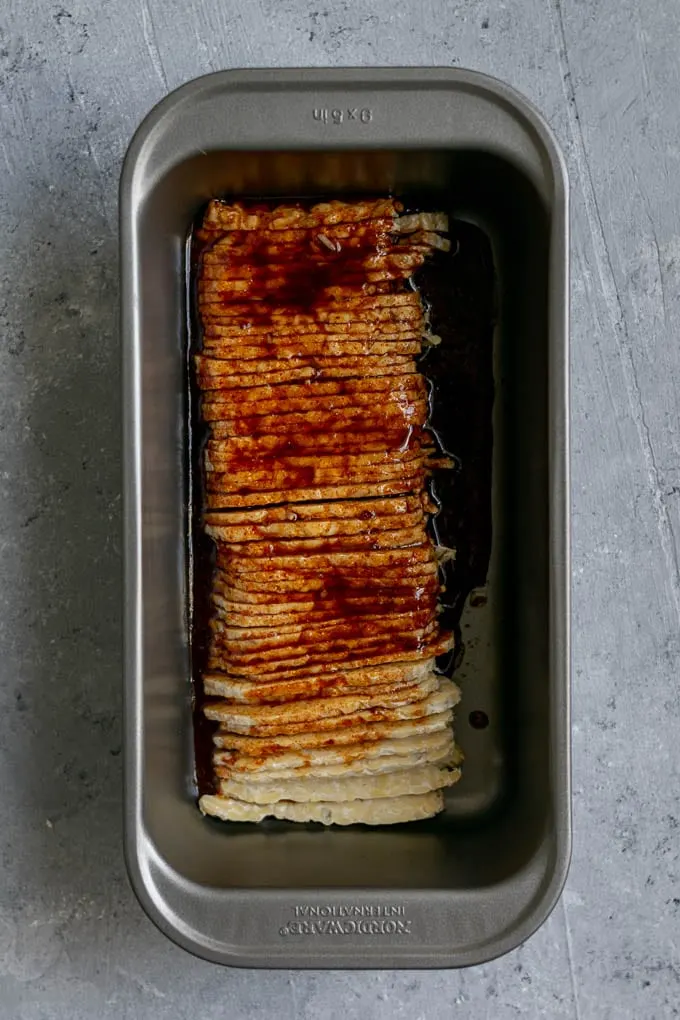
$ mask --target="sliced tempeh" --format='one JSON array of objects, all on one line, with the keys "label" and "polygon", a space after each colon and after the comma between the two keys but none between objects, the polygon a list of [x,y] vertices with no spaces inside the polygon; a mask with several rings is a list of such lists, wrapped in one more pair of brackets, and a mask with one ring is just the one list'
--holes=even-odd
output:
[{"label": "sliced tempeh", "polygon": [[[263,536],[254,536],[245,542],[237,543],[224,536],[220,539],[233,554],[251,558],[267,558],[282,555],[291,555],[313,553],[321,553],[338,549],[348,552],[366,549],[372,550],[410,547],[422,541],[422,528],[417,525],[402,529],[358,532],[355,536],[343,534],[316,538],[312,537],[287,537],[280,539]],[[213,537],[218,539],[214,533],[217,529],[212,529]]]},{"label": "sliced tempeh", "polygon": [[216,545],[207,606],[205,695],[204,715],[218,724],[212,761],[219,795],[201,797],[200,810],[226,819],[258,821],[264,816],[342,824],[382,824],[428,817],[442,808],[442,790],[460,777],[450,718],[459,690],[433,669],[435,658],[452,648],[452,635],[441,631],[437,601],[442,585],[438,554],[426,530],[427,516],[435,507],[425,485],[434,468],[450,466],[426,428],[430,395],[415,360],[431,337],[422,298],[406,281],[432,252],[449,250],[446,217],[439,213],[407,214],[393,198],[364,201],[246,205],[211,201],[198,232],[197,306],[204,349],[193,359],[206,442],[202,441],[203,529]]},{"label": "sliced tempeh", "polygon": [[[204,396],[206,400],[216,400],[226,404],[236,404],[239,408],[245,403],[254,404],[264,400],[281,400],[289,398],[300,398],[342,396],[350,394],[374,394],[377,390],[396,400],[401,394],[426,393],[425,381],[418,372],[406,373],[404,378],[393,379],[389,376],[362,376],[355,378],[350,377],[341,381],[324,380],[319,376],[312,382],[295,382],[273,386],[262,385],[262,377],[250,388],[246,398],[241,394],[229,394],[219,390],[212,398],[209,390]],[[400,362],[405,365],[411,362],[409,358],[400,358]]]},{"label": "sliced tempeh", "polygon": [[415,333],[422,334],[424,330],[424,316],[403,321],[398,318],[384,321],[378,320],[356,319],[339,323],[333,322],[310,320],[303,324],[284,321],[274,322],[257,322],[251,318],[246,320],[229,317],[204,323],[203,336],[210,343],[221,341],[232,343],[236,341],[247,344],[264,342],[269,337],[276,337],[291,342],[300,335],[308,337],[314,336],[320,339],[358,341],[380,340],[387,336],[411,336]]},{"label": "sliced tempeh", "polygon": [[394,515],[413,511],[421,507],[419,495],[375,498],[357,499],[348,498],[340,502],[312,501],[277,507],[235,510],[223,515],[206,514],[203,521],[207,524],[214,524],[222,521],[234,523],[262,524],[278,522],[319,520],[323,521],[350,518],[364,518],[367,522],[377,517]]},{"label": "sliced tempeh", "polygon": [[220,725],[213,737],[215,761],[222,765],[247,770],[256,770],[265,765],[273,769],[280,767],[303,767],[307,764],[338,764],[359,758],[363,748],[367,756],[405,756],[417,748],[439,753],[454,739],[450,726],[452,719],[452,708],[418,718],[394,722],[363,723],[330,731],[309,730],[293,735],[258,737],[230,732],[225,726]]},{"label": "sliced tempeh", "polygon": [[281,368],[288,360],[297,363],[322,358],[331,367],[335,358],[336,363],[342,363],[341,359],[371,356],[388,358],[418,355],[422,350],[423,344],[421,336],[384,337],[378,340],[362,341],[329,341],[317,338],[304,342],[291,342],[290,338],[279,341],[270,340],[268,344],[214,343],[204,344],[203,354],[199,356],[205,360],[196,368],[200,374],[200,383],[210,389],[209,380],[214,376],[249,372],[248,362],[255,360],[267,367],[277,363]]},{"label": "sliced tempeh", "polygon": [[232,389],[239,390],[256,387],[264,383],[274,385],[309,380],[353,379],[361,375],[366,378],[396,377],[400,379],[417,375],[413,358],[400,356],[391,358],[374,358],[360,369],[357,365],[345,366],[335,363],[330,363],[322,367],[317,365],[298,365],[290,359],[286,362],[285,368],[254,374],[233,374],[220,378],[220,387],[206,393],[203,406],[205,414],[205,405],[213,403],[223,395],[225,390]]},{"label": "sliced tempeh", "polygon": [[331,699],[319,698],[282,705],[233,705],[226,701],[220,701],[207,705],[206,712],[208,718],[221,723],[236,732],[247,732],[252,724],[273,725],[280,722],[313,722],[336,716],[349,715],[363,708],[407,705],[422,700],[440,688],[440,677],[436,674],[426,674],[419,682],[393,692],[377,689],[370,696],[350,694]]},{"label": "sliced tempeh", "polygon": [[[213,422],[209,427],[209,435],[214,440],[227,441],[229,448],[245,458],[255,459],[279,454],[297,454],[321,452],[347,452],[356,448],[356,438],[352,433],[335,431],[300,433],[293,435],[262,434],[249,436],[232,436],[232,425],[228,422]],[[431,439],[422,427],[397,421],[378,431],[379,422],[373,430],[361,431],[361,448],[366,451],[419,448],[421,443],[428,444]]]},{"label": "sliced tempeh", "polygon": [[268,817],[297,822],[319,822],[326,825],[336,824],[340,825],[363,824],[375,825],[396,824],[429,818],[441,811],[443,806],[442,791],[435,791],[430,793],[389,798],[358,800],[341,803],[295,803],[284,801],[264,806],[245,803],[234,798],[211,795],[203,795],[198,802],[201,811],[227,821],[259,822]]},{"label": "sliced tempeh", "polygon": [[274,779],[267,782],[253,782],[246,779],[225,778],[220,781],[220,795],[235,798],[250,803],[271,805],[280,801],[303,802],[343,802],[402,796],[406,794],[423,794],[453,785],[460,777],[460,770],[443,768],[433,765],[422,765],[381,775],[332,778],[313,778]]},{"label": "sliced tempeh", "polygon": [[300,205],[280,205],[272,210],[264,206],[259,208],[246,207],[239,203],[230,204],[217,199],[210,201],[203,220],[203,228],[216,227],[223,231],[268,230],[280,230],[310,228],[342,223],[355,223],[378,217],[388,217],[391,221],[402,209],[401,203],[393,199],[379,199],[362,202],[346,202],[338,200],[318,203],[308,209]]},{"label": "sliced tempeh", "polygon": [[407,233],[420,230],[431,231],[448,231],[448,217],[444,214],[439,212],[435,213],[419,212],[421,213],[410,214],[397,217],[394,223],[394,230],[400,233]]},{"label": "sliced tempeh", "polygon": [[[208,657],[208,669],[222,671],[230,676],[245,678],[259,677],[262,681],[291,678],[322,673],[328,673],[366,666],[372,666],[394,662],[395,652],[364,655],[338,661],[328,661],[328,658],[320,662],[311,657],[305,657],[301,666],[289,665],[285,668],[265,669],[262,665],[233,667],[230,657],[219,651],[211,651]],[[450,651],[453,646],[453,637],[447,634],[438,637],[436,641],[423,645],[416,641],[413,649],[400,646],[396,653],[401,661],[414,661],[430,659]]]},{"label": "sliced tempeh", "polygon": [[204,499],[204,506],[210,510],[225,510],[257,506],[272,506],[288,502],[301,502],[327,500],[339,500],[349,498],[371,497],[378,494],[387,495],[403,495],[419,491],[421,478],[404,479],[360,485],[343,485],[312,488],[267,491],[240,495],[215,492],[206,492]]},{"label": "sliced tempeh", "polygon": [[[219,273],[218,263],[213,263],[213,270],[209,277],[204,273],[198,287],[199,306],[211,308],[221,300],[244,302],[252,295],[259,301],[276,302],[279,307],[289,303],[292,289],[298,290],[304,279],[289,261],[273,262],[266,268],[255,267],[227,257],[222,264],[223,272]],[[424,244],[411,245],[405,240],[381,255],[356,252],[356,261],[351,271],[342,275],[340,281],[330,285],[327,280],[317,279],[317,293],[322,300],[316,304],[331,305],[338,291],[346,295],[353,309],[376,307],[374,295],[363,293],[363,283],[395,278],[410,272],[424,261],[428,246]],[[325,276],[328,269],[333,267],[334,257],[315,252],[309,257],[307,269],[313,273],[315,269]],[[315,281],[306,279],[307,286]],[[398,299],[409,295],[394,295]]]},{"label": "sliced tempeh", "polygon": [[[349,619],[356,620],[359,629],[365,620],[372,621],[377,617],[389,614],[402,615],[427,612],[433,620],[440,613],[435,591],[431,591],[422,597],[375,599],[375,605],[370,607],[353,605],[342,597],[324,602],[319,610],[314,603],[293,603],[290,608],[271,614],[259,612],[261,606],[250,606],[225,598],[220,591],[215,590],[210,594],[214,609],[213,620],[222,622],[236,628],[263,629],[275,627],[279,630],[284,627],[305,625],[314,626],[321,623],[338,622]],[[301,604],[304,608],[299,610]]]},{"label": "sliced tempeh", "polygon": [[[234,437],[288,436],[294,442],[302,431],[308,435],[324,432],[352,432],[355,436],[359,433],[372,432],[382,427],[387,431],[402,429],[408,434],[408,428],[424,426],[427,415],[427,401],[418,399],[405,404],[376,406],[367,408],[320,411],[294,412],[283,415],[271,415],[236,417],[234,411],[218,403],[204,404],[202,410],[207,422],[220,422],[220,433],[222,437]],[[300,502],[291,497],[290,502]]]},{"label": "sliced tempeh", "polygon": [[222,634],[213,634],[211,645],[213,649],[228,653],[233,669],[262,664],[269,668],[276,666],[285,667],[292,663],[306,663],[311,660],[318,661],[346,661],[354,656],[371,651],[395,649],[404,645],[408,647],[422,643],[433,638],[436,632],[434,623],[411,629],[396,624],[392,629],[369,628],[366,633],[339,623],[337,630],[330,629],[317,634],[317,641],[313,640],[311,625],[300,637],[297,644],[276,635],[249,639],[229,638]]},{"label": "sliced tempeh", "polygon": [[398,672],[393,663],[384,668],[351,670],[326,677],[308,677],[300,679],[265,682],[257,680],[238,680],[219,674],[209,674],[203,677],[205,694],[226,698],[246,704],[262,704],[292,701],[319,696],[334,697],[357,691],[364,692],[378,688],[386,690],[407,686],[431,673],[431,663],[425,662],[403,667]]},{"label": "sliced tempeh", "polygon": [[264,647],[276,648],[292,644],[298,647],[313,642],[338,638],[342,636],[366,638],[370,635],[405,632],[418,632],[433,623],[436,613],[430,609],[416,609],[412,612],[358,617],[342,617],[325,621],[302,621],[284,625],[278,622],[274,633],[269,627],[247,626],[236,626],[228,616],[226,621],[217,616],[210,621],[210,627],[213,633],[219,634],[223,642],[248,649]]},{"label": "sliced tempeh", "polygon": [[[205,464],[206,488],[208,492],[220,492],[244,495],[263,489],[272,490],[280,490],[301,485],[318,486],[331,486],[340,484],[345,476],[340,469],[316,469],[312,468],[280,470],[274,465],[270,467],[264,466],[258,471],[246,471],[239,473],[225,469],[228,465],[219,465],[217,470],[213,471],[206,460]],[[426,464],[396,464],[392,465],[370,466],[356,473],[356,481],[361,484],[376,483],[403,480],[409,490],[419,482],[424,482]]]},{"label": "sliced tempeh", "polygon": [[[211,720],[224,722],[231,731],[260,736],[290,735],[303,733],[313,729],[320,731],[344,730],[349,726],[361,723],[392,722],[422,718],[438,714],[454,706],[458,699],[458,691],[455,685],[443,682],[440,689],[426,697],[410,701],[404,700],[405,690],[393,703],[367,704],[352,711],[332,711],[327,708],[343,701],[348,705],[350,698],[328,699],[328,705],[323,704],[327,699],[314,699],[321,714],[309,709],[295,717],[292,711],[303,705],[313,704],[301,702],[278,706],[248,706],[248,710],[236,715],[234,710],[242,706],[230,706],[219,702],[206,706],[205,714]],[[263,709],[280,709],[265,716]],[[422,682],[417,688],[425,687]]]},{"label": "sliced tempeh", "polygon": [[[366,217],[354,222],[318,223],[313,226],[290,226],[286,228],[270,229],[266,226],[251,231],[231,230],[204,224],[203,228],[215,234],[217,238],[204,252],[202,258],[204,264],[210,264],[211,260],[227,257],[244,261],[251,261],[254,252],[261,261],[277,255],[298,261],[306,256],[306,251],[320,252],[329,250],[329,243],[335,251],[353,248],[375,247],[380,243],[389,243],[389,237],[395,230],[396,221],[393,214]],[[394,239],[399,240],[398,230]]]},{"label": "sliced tempeh", "polygon": [[248,560],[230,559],[229,547],[219,547],[217,563],[220,563],[224,552],[225,561],[231,569],[247,571],[254,570],[269,572],[289,568],[299,568],[313,571],[331,568],[355,567],[362,570],[372,570],[378,568],[419,564],[434,563],[434,549],[431,543],[421,541],[420,545],[399,549],[371,550],[359,552],[328,551],[328,553],[291,556],[282,555],[268,563],[251,564]]},{"label": "sliced tempeh", "polygon": [[416,375],[413,359],[399,357],[391,359],[375,358],[363,371],[354,366],[349,367],[334,365],[319,367],[311,365],[298,366],[292,361],[287,362],[286,368],[256,375],[252,374],[243,374],[220,377],[220,387],[207,391],[202,404],[202,411],[206,421],[225,416],[224,412],[216,414],[208,413],[222,398],[227,390],[243,390],[264,383],[275,385],[294,382],[339,379],[356,379],[360,372],[367,378],[393,377],[397,381]]},{"label": "sliced tempeh", "polygon": [[417,647],[434,637],[437,628],[434,623],[419,628],[391,631],[373,630],[367,634],[349,631],[336,635],[332,631],[318,637],[316,642],[309,641],[306,635],[295,644],[286,641],[280,642],[276,636],[246,643],[227,639],[222,633],[212,633],[211,648],[227,653],[234,670],[247,667],[286,668],[292,664],[306,664],[312,661],[347,661],[358,655],[375,651],[395,649],[401,647]]},{"label": "sliced tempeh", "polygon": [[[462,758],[456,748],[451,730],[448,725],[444,731],[392,741],[382,741],[339,748],[307,748],[261,759],[241,755],[225,765],[218,758],[218,754],[227,754],[231,752],[217,752],[212,759],[216,778],[246,780],[252,783],[268,783],[274,780],[301,779],[331,779],[355,776],[373,776],[397,772],[425,765],[456,767]],[[394,748],[406,743],[416,750],[377,752],[390,745]],[[438,745],[422,746],[429,737],[438,739]],[[287,767],[281,763],[288,761],[299,762],[296,767]],[[333,755],[337,762],[326,764],[322,760]]]},{"label": "sliced tempeh", "polygon": [[423,511],[419,507],[416,511],[388,516],[379,516],[368,520],[364,517],[329,520],[299,520],[287,522],[263,524],[237,524],[209,523],[205,525],[205,533],[216,540],[237,543],[273,539],[315,539],[345,536],[362,536],[377,537],[380,533],[395,531],[405,528],[414,528],[422,524],[424,517]]},{"label": "sliced tempeh", "polygon": [[[346,687],[350,690],[358,688],[418,682],[433,672],[434,659],[415,663],[407,662],[391,662],[377,666],[369,666],[342,671],[334,676],[314,678],[308,677],[304,682],[315,683],[325,686]],[[204,678],[212,683],[231,682],[231,678],[219,674],[209,675]],[[250,685],[258,682],[262,688],[272,685],[266,681],[255,680],[251,681],[240,680],[235,683]]]}]

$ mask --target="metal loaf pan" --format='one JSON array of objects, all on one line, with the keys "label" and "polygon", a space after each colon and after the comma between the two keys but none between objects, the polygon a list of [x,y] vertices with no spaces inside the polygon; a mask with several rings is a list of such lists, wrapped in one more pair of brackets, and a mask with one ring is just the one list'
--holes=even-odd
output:
[{"label": "metal loaf pan", "polygon": [[[477,964],[511,949],[531,934],[554,907],[565,878],[570,850],[568,599],[567,185],[563,161],[547,126],[527,102],[507,86],[479,74],[441,69],[227,71],[192,81],[162,101],[145,120],[129,147],[121,184],[121,245],[124,378],[126,602],[126,854],[133,887],[149,915],[172,939],[204,958],[227,964],[286,967],[444,967]],[[458,713],[457,734],[467,756],[464,780],[450,791],[445,812],[430,822],[384,829],[219,824],[200,817],[192,787],[192,717],[187,625],[186,237],[197,210],[211,197],[367,194],[383,191],[428,193],[485,230],[492,242],[498,280],[499,320],[495,341],[493,544],[488,605],[467,621],[474,635],[463,665],[464,701]],[[486,711],[491,725],[480,731],[469,726],[468,712]]]}]

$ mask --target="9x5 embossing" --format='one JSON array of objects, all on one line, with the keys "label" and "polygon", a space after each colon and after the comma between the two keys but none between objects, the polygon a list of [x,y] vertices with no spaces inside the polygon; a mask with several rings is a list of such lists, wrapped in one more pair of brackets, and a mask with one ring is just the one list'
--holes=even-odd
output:
[{"label": "9x5 embossing", "polygon": [[313,119],[323,123],[330,123],[337,126],[344,122],[357,121],[367,125],[373,118],[373,112],[371,108],[366,107],[362,108],[313,108]]}]

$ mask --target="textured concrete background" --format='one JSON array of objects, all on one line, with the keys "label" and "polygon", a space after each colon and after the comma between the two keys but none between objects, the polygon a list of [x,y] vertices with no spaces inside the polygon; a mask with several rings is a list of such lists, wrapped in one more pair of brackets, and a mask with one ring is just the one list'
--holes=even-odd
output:
[{"label": "textured concrete background", "polygon": [[[314,1017],[503,1020],[513,1017],[653,1020],[680,1015],[679,787],[680,455],[678,432],[680,289],[680,127],[678,122],[680,5],[670,0],[419,0],[346,0],[325,4],[323,0],[63,0],[3,0],[0,7],[0,455],[2,505],[0,516],[0,1017],[22,1020]],[[137,122],[168,89],[206,71],[231,66],[451,64],[491,72],[525,92],[548,115],[567,153],[573,186],[573,410],[575,850],[567,891],[548,924],[523,948],[496,963],[460,973],[302,973],[226,971],[195,960],[165,940],[144,917],[128,888],[120,848],[120,436],[116,205],[120,161]]]}]

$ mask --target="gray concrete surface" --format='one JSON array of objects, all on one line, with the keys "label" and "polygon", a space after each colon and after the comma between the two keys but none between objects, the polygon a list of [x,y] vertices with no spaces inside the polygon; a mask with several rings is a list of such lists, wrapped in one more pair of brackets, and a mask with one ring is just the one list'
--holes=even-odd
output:
[{"label": "gray concrete surface", "polygon": [[[680,1015],[680,701],[678,694],[680,639],[680,458],[678,402],[680,391],[680,127],[678,119],[680,6],[672,0],[417,0],[247,0],[4,0],[0,5],[0,551],[0,1017],[4,1020],[251,1017],[394,1018],[653,1020]],[[397,64],[470,66],[506,79],[527,94],[550,118],[567,153],[573,185],[574,859],[567,890],[552,918],[526,946],[500,961],[465,972],[332,974],[225,971],[193,959],[164,939],[143,916],[128,887],[121,856],[119,349],[117,334],[116,202],[119,166],[130,135],[144,113],[169,89],[205,71],[231,66]]]}]

